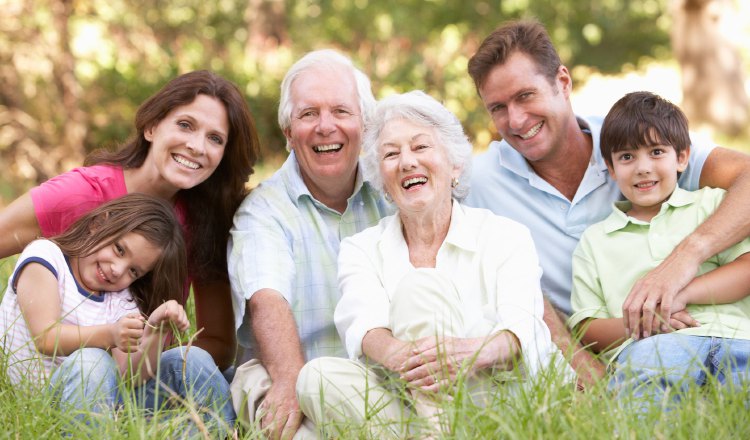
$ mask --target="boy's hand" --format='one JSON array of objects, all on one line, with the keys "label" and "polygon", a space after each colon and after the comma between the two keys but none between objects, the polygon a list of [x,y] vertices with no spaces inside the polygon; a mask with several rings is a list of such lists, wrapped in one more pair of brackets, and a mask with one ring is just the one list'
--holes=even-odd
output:
[{"label": "boy's hand", "polygon": [[189,321],[186,313],[184,309],[180,304],[173,300],[170,300],[161,305],[155,310],[151,314],[148,319],[148,325],[152,327],[159,327],[167,323],[172,323],[180,331],[186,331],[189,327]]},{"label": "boy's hand", "polygon": [[680,310],[680,311],[673,313],[670,318],[668,331],[672,331],[692,327],[699,327],[700,323],[696,320],[685,310]]},{"label": "boy's hand", "polygon": [[127,353],[138,349],[139,342],[143,335],[144,323],[144,318],[138,313],[132,313],[122,317],[116,323],[112,325],[111,333],[113,345],[120,350]]},{"label": "boy's hand", "polygon": [[[684,290],[677,294],[672,303],[672,309],[669,320],[668,322],[654,321],[652,331],[653,329],[653,334],[666,333],[686,328],[700,326],[699,322],[692,317],[686,309],[687,305],[687,296]],[[662,311],[662,315],[666,312]]]}]

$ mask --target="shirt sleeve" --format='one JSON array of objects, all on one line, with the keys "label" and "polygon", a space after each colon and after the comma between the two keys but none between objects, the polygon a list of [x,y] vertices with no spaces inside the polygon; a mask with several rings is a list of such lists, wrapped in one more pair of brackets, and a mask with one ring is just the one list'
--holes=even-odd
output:
[{"label": "shirt sleeve", "polygon": [[612,318],[609,314],[601,285],[597,267],[593,259],[590,244],[590,230],[584,234],[574,252],[572,263],[572,291],[571,296],[572,314],[567,324],[571,329],[583,321],[590,318]]},{"label": "shirt sleeve", "polygon": [[679,186],[684,189],[691,191],[698,190],[700,186],[700,178],[704,164],[707,158],[716,146],[715,144],[708,136],[691,133],[691,147],[687,169],[680,175],[679,182]]},{"label": "shirt sleeve", "polygon": [[272,289],[280,292],[289,303],[293,304],[293,282],[295,275],[295,265],[293,255],[293,241],[288,236],[282,216],[262,197],[254,197],[252,195],[241,204],[235,216],[228,247],[228,269],[230,280],[236,327],[243,322],[246,301],[261,289]]},{"label": "shirt sleeve", "polygon": [[[726,190],[719,188],[712,188],[706,187],[700,190],[701,198],[700,197],[701,211],[701,217],[706,218],[713,214],[722,202],[726,194]],[[711,258],[716,258],[716,261],[719,266],[727,264],[733,261],[742,255],[750,251],[750,238],[746,238]]]},{"label": "shirt sleeve", "polygon": [[506,237],[493,248],[504,249],[502,257],[493,259],[497,262],[496,275],[496,299],[497,321],[493,333],[503,330],[511,331],[519,340],[524,362],[532,375],[542,366],[551,349],[551,340],[549,330],[543,319],[544,306],[540,284],[541,270],[534,244],[528,229],[520,225],[512,229],[507,225],[501,225]]},{"label": "shirt sleeve", "polygon": [[18,276],[27,265],[31,263],[36,263],[41,265],[51,272],[55,278],[59,280],[58,272],[60,269],[56,263],[55,255],[60,253],[59,249],[51,242],[47,240],[36,240],[29,243],[19,257],[16,266],[9,280],[9,284],[15,294],[18,281]]},{"label": "shirt sleeve", "polygon": [[[362,356],[362,340],[367,332],[375,328],[388,328],[390,304],[387,293],[378,272],[378,264],[372,259],[376,257],[373,252],[367,252],[365,248],[359,246],[351,237],[342,242],[338,258],[339,270],[338,274],[339,286],[342,295],[335,310],[334,319],[336,327],[350,359],[357,360]],[[356,234],[353,238],[359,238]]]},{"label": "shirt sleeve", "polygon": [[127,193],[121,169],[107,166],[77,168],[57,176],[32,189],[30,193],[38,223],[43,236],[50,237],[61,233],[80,217],[105,202],[122,196]]}]

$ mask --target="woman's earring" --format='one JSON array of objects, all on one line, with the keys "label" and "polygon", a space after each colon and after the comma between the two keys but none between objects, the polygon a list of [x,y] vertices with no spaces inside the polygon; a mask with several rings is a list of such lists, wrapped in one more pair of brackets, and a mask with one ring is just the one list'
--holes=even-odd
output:
[{"label": "woman's earring", "polygon": [[451,186],[452,188],[456,188],[457,187],[459,183],[459,179],[455,177],[453,177],[451,181]]},{"label": "woman's earring", "polygon": [[391,196],[388,192],[384,192],[384,198],[390,203],[394,202]]}]

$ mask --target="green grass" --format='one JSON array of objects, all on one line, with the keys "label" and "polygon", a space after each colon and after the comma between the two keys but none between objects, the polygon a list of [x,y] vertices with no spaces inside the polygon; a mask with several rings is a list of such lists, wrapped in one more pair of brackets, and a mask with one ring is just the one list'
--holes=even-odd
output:
[{"label": "green grass", "polygon": [[[457,398],[445,404],[441,422],[447,428],[436,438],[455,439],[545,439],[550,438],[573,439],[612,438],[623,439],[750,438],[749,405],[750,388],[731,390],[714,383],[690,390],[675,409],[667,411],[659,404],[652,405],[638,417],[635,411],[628,409],[633,399],[618,400],[602,381],[585,392],[577,392],[569,385],[551,379],[525,391],[509,394],[500,386],[487,407],[476,406],[464,396],[466,390],[459,390]],[[129,400],[110,417],[91,425],[76,420],[71,413],[59,410],[50,394],[12,385],[5,373],[5,363],[0,355],[0,438],[58,438],[68,435],[72,438],[147,439],[171,439],[185,436],[184,428],[196,415],[196,409],[187,404],[176,409],[148,414]],[[327,432],[337,438],[382,438],[363,426],[326,426]],[[0,297],[4,294],[15,258],[0,260]],[[413,418],[408,426],[395,427],[397,432],[415,431],[424,421]],[[263,439],[260,431],[250,430],[239,433],[241,439]],[[411,438],[420,438],[417,430]],[[198,431],[193,437],[203,437]]]}]

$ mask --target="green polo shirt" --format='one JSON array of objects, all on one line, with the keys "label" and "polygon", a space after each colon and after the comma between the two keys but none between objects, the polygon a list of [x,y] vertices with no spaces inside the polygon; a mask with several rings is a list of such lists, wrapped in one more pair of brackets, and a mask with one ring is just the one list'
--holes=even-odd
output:
[{"label": "green polo shirt", "polygon": [[[567,323],[572,328],[587,318],[609,318],[622,317],[622,306],[634,283],[660,264],[680,242],[713,213],[723,199],[725,191],[721,189],[705,188],[692,192],[677,188],[662,206],[660,211],[649,223],[625,215],[631,205],[629,201],[616,202],[612,213],[603,221],[595,224],[586,229],[573,255],[572,316]],[[750,296],[734,303],[718,305],[689,305],[687,310],[702,326],[676,331],[682,334],[689,335],[744,339],[750,340]],[[745,240],[710,258],[700,266],[699,275],[728,263],[750,250],[750,238]],[[606,359],[613,360],[632,339],[603,354]]]}]

